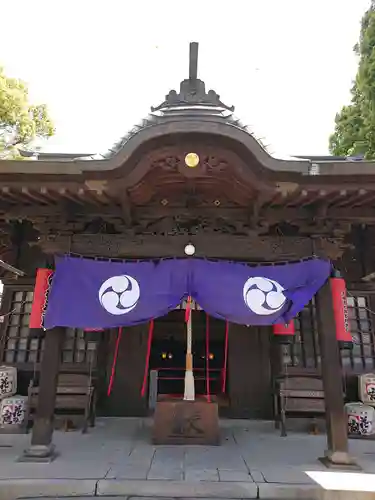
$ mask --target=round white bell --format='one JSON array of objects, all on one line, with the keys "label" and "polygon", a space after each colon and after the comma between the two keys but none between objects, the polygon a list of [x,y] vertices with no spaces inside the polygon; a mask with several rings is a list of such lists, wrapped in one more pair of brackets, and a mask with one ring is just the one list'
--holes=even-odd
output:
[{"label": "round white bell", "polygon": [[190,243],[186,245],[184,250],[186,255],[191,256],[195,254],[195,248],[193,244]]}]

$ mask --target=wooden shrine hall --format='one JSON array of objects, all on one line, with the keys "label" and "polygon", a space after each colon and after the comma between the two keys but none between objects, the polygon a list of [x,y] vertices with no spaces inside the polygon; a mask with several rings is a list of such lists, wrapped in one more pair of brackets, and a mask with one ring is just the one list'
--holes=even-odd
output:
[{"label": "wooden shrine hall", "polygon": [[[329,282],[324,286],[294,321],[296,333],[292,343],[283,345],[273,342],[272,328],[230,324],[227,349],[227,368],[223,376],[226,331],[225,322],[212,319],[210,327],[210,392],[217,398],[220,415],[231,418],[270,419],[275,417],[274,394],[276,381],[288,377],[320,378],[323,384],[328,437],[326,460],[336,464],[350,464],[344,398],[356,401],[356,376],[374,370],[375,351],[374,336],[375,287],[371,281],[375,268],[375,163],[361,161],[278,160],[272,157],[234,115],[234,108],[223,103],[215,90],[207,90],[197,74],[198,44],[191,43],[188,79],[182,80],[179,92],[171,89],[163,102],[101,157],[63,157],[17,161],[0,160],[0,259],[25,273],[19,277],[4,269],[0,353],[2,365],[17,367],[19,392],[27,396],[29,384],[39,387],[28,459],[48,458],[53,452],[52,440],[58,379],[62,376],[86,375],[95,389],[95,412],[103,416],[147,416],[150,411],[150,397],[141,396],[147,345],[147,324],[127,328],[119,345],[116,372],[111,394],[107,395],[117,334],[111,330],[93,334],[79,329],[54,328],[41,335],[30,335],[29,322],[37,268],[53,268],[55,255],[68,254],[101,259],[154,259],[164,257],[184,257],[187,247],[198,257],[262,264],[295,261],[313,256],[330,259],[345,279],[348,292],[348,319],[354,343],[352,350],[340,350],[335,334],[335,321]],[[149,372],[159,372],[159,394],[181,395],[185,358],[184,303],[180,308],[156,320]],[[207,382],[204,368],[205,348],[205,318],[197,304],[192,312],[194,329],[193,349],[197,396],[205,395]]]}]

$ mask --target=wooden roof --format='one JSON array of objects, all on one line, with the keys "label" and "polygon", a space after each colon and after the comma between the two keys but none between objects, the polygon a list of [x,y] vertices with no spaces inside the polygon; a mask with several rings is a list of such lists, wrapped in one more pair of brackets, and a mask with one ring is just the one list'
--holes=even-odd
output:
[{"label": "wooden roof", "polygon": [[[197,78],[197,45],[192,44],[191,49],[189,78],[181,82],[180,92],[171,91],[143,122],[135,127],[107,154],[100,160],[42,161],[0,161],[0,213],[14,215],[28,207],[42,211],[49,207],[58,211],[62,206],[69,205],[78,208],[88,206],[98,211],[118,207],[123,210],[131,206],[142,207],[154,203],[160,206],[178,206],[187,197],[202,197],[207,205],[235,207],[261,206],[268,210],[283,209],[320,209],[325,216],[338,210],[342,213],[349,208],[357,209],[347,213],[348,217],[365,216],[364,209],[375,210],[375,162],[281,160],[271,157],[249,131],[233,116],[233,107],[226,106],[215,91],[206,92],[205,83]],[[183,161],[188,152],[196,152],[201,159],[198,167],[190,170]]]}]

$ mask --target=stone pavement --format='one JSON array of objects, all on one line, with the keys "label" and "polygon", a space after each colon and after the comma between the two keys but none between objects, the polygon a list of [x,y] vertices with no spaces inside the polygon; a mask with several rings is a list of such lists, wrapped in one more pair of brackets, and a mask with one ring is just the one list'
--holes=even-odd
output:
[{"label": "stone pavement", "polygon": [[79,432],[55,432],[54,442],[61,455],[51,464],[17,463],[16,459],[29,442],[30,435],[0,435],[0,499],[15,498],[81,496],[129,496],[181,498],[302,498],[306,499],[327,498],[327,494],[340,490],[345,491],[340,498],[375,499],[375,441],[351,441],[351,451],[363,469],[363,473],[328,471],[316,459],[324,453],[325,435],[311,436],[304,433],[290,433],[287,438],[281,438],[271,422],[221,421],[222,445],[218,447],[192,446],[151,446],[150,441],[150,421],[138,419],[98,419],[96,428],[84,436]]}]

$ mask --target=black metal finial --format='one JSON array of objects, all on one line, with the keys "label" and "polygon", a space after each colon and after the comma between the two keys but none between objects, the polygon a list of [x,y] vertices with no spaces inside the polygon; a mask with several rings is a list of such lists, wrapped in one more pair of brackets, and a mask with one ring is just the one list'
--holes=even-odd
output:
[{"label": "black metal finial", "polygon": [[189,79],[191,80],[195,80],[197,79],[198,59],[198,52],[199,44],[196,42],[191,42],[190,44],[189,57]]},{"label": "black metal finial", "polygon": [[220,100],[220,96],[213,90],[206,92],[204,82],[198,79],[197,75],[198,63],[198,42],[190,42],[189,47],[189,78],[182,81],[180,85],[180,91],[178,94],[175,90],[171,90],[167,95],[164,101],[158,107],[151,107],[151,112],[179,107],[184,108],[189,107],[200,106],[216,108],[223,108],[233,112],[235,107],[231,106],[227,106]]}]

